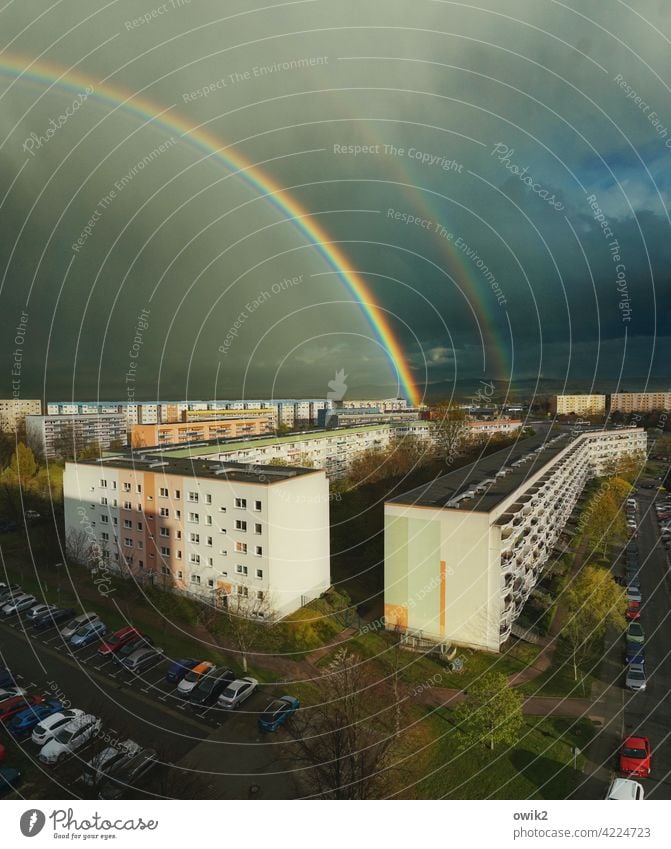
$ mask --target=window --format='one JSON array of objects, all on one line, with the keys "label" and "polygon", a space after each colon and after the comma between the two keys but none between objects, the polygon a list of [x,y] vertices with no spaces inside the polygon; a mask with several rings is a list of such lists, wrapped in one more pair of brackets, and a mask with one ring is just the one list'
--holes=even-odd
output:
[{"label": "window", "polygon": [[177,530],[175,533],[175,538],[179,540],[182,539],[182,534],[181,530]]},{"label": "window", "polygon": [[189,492],[188,495],[188,500],[189,502],[198,503],[199,499],[199,494],[196,492]]},{"label": "window", "polygon": [[262,579],[263,577],[263,570],[261,569],[256,569],[256,578],[258,579]]},{"label": "window", "polygon": [[262,524],[260,523],[255,523],[255,531],[254,529],[255,534],[261,534],[262,532]]},{"label": "window", "polygon": [[142,542],[141,540],[137,542],[137,548],[141,550],[143,549],[143,540]]},{"label": "window", "polygon": [[205,518],[205,524],[211,526],[213,522],[212,521],[212,516],[208,515]]},{"label": "window", "polygon": [[193,532],[189,534],[190,542],[198,544],[200,541],[200,535],[197,533],[193,533]]},{"label": "window", "polygon": [[212,546],[213,542],[213,538],[211,536],[207,536],[209,537],[206,537],[206,543],[208,546]]},{"label": "window", "polygon": [[109,523],[109,516],[106,514],[102,514],[101,517],[101,522],[104,523]]},{"label": "window", "polygon": [[112,517],[112,520],[114,525],[118,525],[118,521],[117,517]]},{"label": "window", "polygon": [[143,526],[142,522],[138,522],[137,525],[138,530],[141,531],[143,530]]},{"label": "window", "polygon": [[132,529],[132,521],[127,519],[125,519],[124,522],[124,528],[131,529]]},{"label": "window", "polygon": [[144,564],[143,560],[139,560],[139,568],[142,569],[144,568]]},{"label": "window", "polygon": [[162,565],[161,568],[161,573],[165,576],[169,576],[170,574],[170,569],[164,565]]},{"label": "window", "polygon": [[168,557],[170,556],[170,548],[168,547],[162,546],[160,550],[162,555]]},{"label": "window", "polygon": [[[257,591],[256,596],[257,600],[261,601],[264,599],[264,595],[263,591]],[[262,616],[264,614],[260,613],[257,615]]]},{"label": "window", "polygon": [[255,555],[257,556],[261,556],[263,555],[263,551],[262,546],[255,546]]},{"label": "window", "polygon": [[192,583],[196,584],[200,584],[201,582],[201,577],[198,575],[192,574],[190,579]]},{"label": "window", "polygon": [[200,564],[200,555],[195,553],[191,553],[189,557],[189,561],[192,563],[196,564]]},{"label": "window", "polygon": [[209,567],[213,567],[214,565],[214,561],[212,557],[208,557],[207,559],[207,563]]},{"label": "window", "polygon": [[208,587],[210,588],[214,588],[214,580],[212,579],[208,579]]},{"label": "window", "polygon": [[247,528],[247,522],[242,520],[236,520],[235,525],[236,530],[242,531],[246,532]]},{"label": "window", "polygon": [[245,586],[239,585],[238,588],[238,595],[240,595],[246,597],[248,596],[248,588]]},{"label": "window", "polygon": [[199,514],[197,513],[191,512],[190,511],[188,520],[191,522],[198,523],[199,521]]},{"label": "window", "polygon": [[180,560],[182,559],[182,552],[181,550],[177,550],[176,554],[176,558]]},{"label": "window", "polygon": [[107,480],[105,479],[101,479],[100,482],[100,487],[103,488],[107,488]]},{"label": "window", "polygon": [[142,486],[141,484],[137,484],[136,489],[136,491],[138,494],[142,493]]},{"label": "window", "polygon": [[169,537],[170,535],[170,531],[168,528],[164,527],[160,527],[159,531],[159,535],[162,537]]},{"label": "window", "polygon": [[124,541],[124,545],[127,547],[133,547],[133,542],[132,538],[125,538]]},{"label": "window", "polygon": [[100,502],[102,506],[106,506],[108,504],[108,500],[107,497],[101,497],[101,498]]},{"label": "window", "polygon": [[116,490],[117,486],[116,481],[112,481],[111,484],[111,488],[114,490]]},{"label": "window", "polygon": [[236,498],[235,500],[235,504],[236,508],[245,509],[247,505],[246,500],[247,499],[241,498]]},{"label": "window", "polygon": [[247,544],[239,542],[235,542],[235,551],[241,553],[247,553]]},{"label": "window", "polygon": [[248,573],[248,567],[239,564],[237,565],[236,566],[236,571],[238,574],[247,575]]},{"label": "window", "polygon": [[260,500],[256,500],[255,502],[255,506],[254,508],[256,512],[260,512],[262,509],[262,503]]},{"label": "window", "polygon": [[168,489],[164,487],[159,488],[159,493],[160,497],[168,497]]},{"label": "window", "polygon": [[102,532],[101,535],[101,539],[104,541],[109,541],[109,534],[106,532]]},{"label": "window", "polygon": [[180,499],[181,495],[181,491],[179,490],[175,490],[175,497],[176,499]]},{"label": "window", "polygon": [[160,509],[160,516],[165,517],[169,517],[169,512],[168,508],[162,507]]},{"label": "window", "polygon": [[178,579],[182,580],[183,575],[182,571],[178,571],[177,574]]},{"label": "window", "polygon": [[131,490],[131,484],[127,482],[126,481],[123,485],[123,491],[126,492],[130,492]]},{"label": "window", "polygon": [[205,503],[207,504],[211,504],[212,502],[212,498],[211,494],[206,494],[205,497]]},{"label": "window", "polygon": [[132,503],[129,501],[124,501],[123,505],[124,509],[131,510],[132,508]]},{"label": "window", "polygon": [[227,508],[224,506],[220,506],[219,510],[221,511],[219,512],[225,513],[227,512]]}]

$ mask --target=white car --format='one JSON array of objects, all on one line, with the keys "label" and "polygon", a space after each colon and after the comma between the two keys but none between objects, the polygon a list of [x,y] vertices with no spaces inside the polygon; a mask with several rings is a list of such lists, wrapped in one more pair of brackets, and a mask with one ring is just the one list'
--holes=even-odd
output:
[{"label": "white car", "polygon": [[69,754],[76,751],[95,735],[103,724],[100,719],[90,714],[85,714],[74,719],[57,730],[53,736],[42,748],[38,756],[40,761],[49,765],[57,762]]},{"label": "white car", "polygon": [[31,739],[33,743],[42,746],[52,738],[56,732],[76,718],[84,715],[84,711],[79,709],[70,709],[55,713],[41,721],[33,730]]},{"label": "white car", "polygon": [[66,638],[70,638],[83,626],[98,620],[99,619],[98,614],[91,612],[87,612],[74,618],[63,627],[60,631],[61,635]]},{"label": "white car", "polygon": [[25,518],[31,520],[38,519],[42,516],[41,515],[40,513],[34,510],[30,509],[27,509],[24,514]]},{"label": "white car", "polygon": [[56,605],[50,604],[37,604],[30,609],[25,617],[30,620],[34,620],[56,609]]},{"label": "white car", "polygon": [[25,594],[20,594],[22,595],[16,596],[2,607],[2,611],[3,615],[8,616],[16,613],[20,613],[32,607],[37,603],[37,599],[33,595]]},{"label": "white car", "polygon": [[16,686],[5,688],[0,689],[0,702],[18,695],[27,695],[27,690],[23,688]]},{"label": "white car", "polygon": [[203,661],[191,669],[178,684],[177,691],[182,696],[187,696],[198,685],[202,678],[214,669],[215,665],[208,661]]},{"label": "white car", "polygon": [[232,710],[238,707],[258,688],[258,680],[250,677],[245,677],[231,682],[218,698],[218,706],[224,709]]},{"label": "white car", "polygon": [[608,800],[644,800],[644,788],[639,782],[629,779],[615,778],[610,785],[606,798]]}]

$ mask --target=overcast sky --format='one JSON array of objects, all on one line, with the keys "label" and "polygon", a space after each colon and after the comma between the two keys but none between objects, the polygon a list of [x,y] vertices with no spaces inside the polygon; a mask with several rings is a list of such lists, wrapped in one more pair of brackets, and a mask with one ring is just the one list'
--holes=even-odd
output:
[{"label": "overcast sky", "polygon": [[1,395],[17,390],[23,397],[126,397],[129,385],[137,397],[324,396],[336,371],[345,369],[349,396],[398,392],[397,374],[351,292],[307,237],[257,189],[176,131],[101,97],[109,83],[142,95],[153,113],[183,126],[204,124],[221,145],[255,163],[294,197],[345,254],[347,267],[363,276],[386,311],[421,391],[466,391],[484,378],[531,380],[538,377],[605,386],[649,384],[669,388],[671,225],[668,212],[671,154],[671,4],[662,0],[598,3],[546,0],[303,0],[252,4],[249,0],[146,0],[13,1],[0,11],[0,264],[3,274],[0,302],[6,358]]}]

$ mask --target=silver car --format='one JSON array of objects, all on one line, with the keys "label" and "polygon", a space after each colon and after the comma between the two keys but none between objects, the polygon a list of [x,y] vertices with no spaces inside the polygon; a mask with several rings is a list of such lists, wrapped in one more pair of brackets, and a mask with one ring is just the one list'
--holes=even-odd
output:
[{"label": "silver car", "polygon": [[76,617],[69,622],[60,630],[60,634],[64,637],[69,638],[73,636],[82,626],[89,624],[99,619],[98,614],[91,612],[87,612]]},{"label": "silver car", "polygon": [[15,613],[20,613],[32,607],[37,603],[37,599],[33,595],[25,594],[18,595],[20,596],[15,596],[2,606],[2,612],[6,617]]},{"label": "silver car", "polygon": [[644,664],[632,663],[628,667],[626,675],[625,686],[632,691],[641,691],[646,689],[646,678]]},{"label": "silver car", "polygon": [[218,706],[223,709],[232,710],[237,708],[258,688],[258,680],[251,677],[245,677],[231,682],[218,698]]},{"label": "silver car", "polygon": [[138,673],[144,668],[155,661],[162,658],[164,653],[162,649],[151,646],[145,646],[138,649],[122,661],[122,665],[128,672]]}]

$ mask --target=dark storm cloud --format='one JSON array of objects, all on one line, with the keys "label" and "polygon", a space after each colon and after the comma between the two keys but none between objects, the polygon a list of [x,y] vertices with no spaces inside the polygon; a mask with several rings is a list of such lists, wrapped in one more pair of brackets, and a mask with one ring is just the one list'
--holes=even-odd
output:
[{"label": "dark storm cloud", "polygon": [[[671,148],[670,94],[663,80],[671,28],[666,4],[639,2],[634,15],[623,3],[574,11],[558,3],[511,0],[474,4],[406,0],[282,3],[253,12],[246,3],[201,2],[160,4],[67,2],[38,20],[43,5],[30,0],[6,7],[0,18],[8,50],[77,67],[97,81],[107,78],[198,124],[258,163],[309,210],[366,280],[389,315],[420,381],[450,381],[457,375],[619,377],[665,378],[669,366],[659,354],[671,334],[668,198]],[[47,365],[47,394],[122,394],[136,313],[153,298],[138,380],[146,395],[322,394],[336,369],[345,368],[355,388],[397,390],[386,355],[345,285],[283,216],[238,178],[218,182],[228,172],[180,140],[132,181],[91,226],[100,199],[169,133],[92,96],[32,157],[22,147],[31,133],[41,134],[77,93],[27,81],[14,83],[8,74],[0,111],[0,195],[2,223],[3,317],[10,329],[32,285],[29,344],[25,350],[24,392],[39,392]],[[274,284],[302,274],[304,282],[247,308]],[[87,228],[91,231],[74,259],[71,245]]]}]

